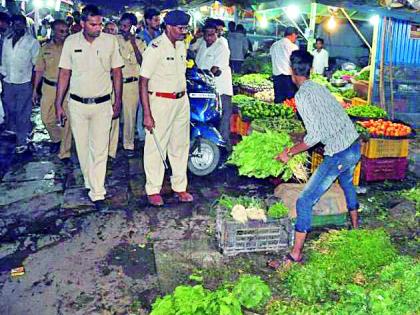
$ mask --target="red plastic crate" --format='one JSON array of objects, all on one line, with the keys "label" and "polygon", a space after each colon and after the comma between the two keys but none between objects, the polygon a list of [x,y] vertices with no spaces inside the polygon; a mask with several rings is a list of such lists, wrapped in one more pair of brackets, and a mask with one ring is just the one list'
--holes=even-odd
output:
[{"label": "red plastic crate", "polygon": [[405,178],[408,165],[408,158],[390,158],[370,159],[362,156],[362,179],[368,182],[373,181],[396,180],[402,180]]}]

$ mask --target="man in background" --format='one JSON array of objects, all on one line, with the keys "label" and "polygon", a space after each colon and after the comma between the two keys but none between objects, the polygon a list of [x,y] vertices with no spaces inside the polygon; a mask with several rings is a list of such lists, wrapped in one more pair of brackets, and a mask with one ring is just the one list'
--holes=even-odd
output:
[{"label": "man in background", "polygon": [[323,48],[324,46],[324,40],[321,38],[317,38],[316,41],[315,45],[316,49],[312,51],[313,59],[313,70],[315,73],[323,75],[325,71],[325,69],[329,67],[329,56],[328,51]]},{"label": "man in background", "polygon": [[273,78],[275,98],[275,103],[283,103],[287,99],[293,98],[297,89],[292,80],[292,72],[290,64],[290,57],[293,51],[300,49],[295,43],[296,43],[298,35],[297,30],[293,27],[286,27],[284,34],[284,38],[275,42],[270,49],[270,53],[272,61],[273,71]]},{"label": "man in background", "polygon": [[[55,99],[59,68],[58,66],[65,40],[69,34],[69,28],[64,20],[57,20],[52,23],[53,37],[49,42],[42,46],[35,67],[35,75],[32,99],[34,103],[38,102],[40,98],[38,91],[39,86],[43,80],[42,88],[41,109],[41,119],[49,134],[52,143],[50,147],[50,153],[57,154],[60,160],[69,159],[71,155],[71,147],[72,137],[69,120],[64,121],[64,126],[57,126],[56,113],[54,103]],[[63,103],[63,109],[68,115],[68,103],[66,98]]]},{"label": "man in background", "polygon": [[6,120],[6,128],[11,131],[15,132],[17,140],[16,153],[21,154],[28,150],[28,137],[32,130],[31,118],[32,106],[32,85],[31,81],[33,68],[36,62],[40,47],[39,43],[32,35],[27,32],[27,21],[24,15],[15,15],[11,17],[12,32],[5,40],[3,44],[2,57],[2,63],[0,67],[0,72],[3,79],[3,89],[4,91],[3,98]]},{"label": "man in background", "polygon": [[105,23],[104,30],[103,29],[104,33],[105,33],[113,35],[117,35],[118,33],[118,27],[116,23],[112,21],[109,21]]},{"label": "man in background", "polygon": [[231,53],[230,56],[230,64],[232,69],[234,73],[241,73],[241,68],[244,61],[245,57],[248,52],[248,42],[247,38],[245,34],[245,27],[241,24],[237,24],[235,32],[229,32],[228,39],[229,48]]},{"label": "man in background", "polygon": [[153,8],[150,8],[145,10],[144,14],[145,26],[143,30],[140,34],[140,38],[147,44],[145,45],[149,45],[151,41],[161,35],[160,26],[160,11],[157,10]]}]

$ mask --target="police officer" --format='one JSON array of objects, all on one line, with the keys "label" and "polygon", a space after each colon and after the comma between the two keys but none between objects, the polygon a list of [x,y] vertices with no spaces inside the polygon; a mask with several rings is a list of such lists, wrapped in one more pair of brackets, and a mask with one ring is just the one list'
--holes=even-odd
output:
[{"label": "police officer", "polygon": [[[69,33],[69,28],[64,20],[55,20],[52,24],[53,36],[52,40],[42,46],[35,67],[35,75],[33,93],[33,102],[37,103],[40,97],[38,90],[39,85],[43,79],[42,87],[41,110],[41,118],[49,134],[52,144],[49,151],[54,154],[59,152],[58,156],[60,159],[68,161],[71,155],[71,145],[72,137],[69,120],[65,120],[64,128],[57,126],[56,113],[54,103],[59,69],[58,66],[64,42]],[[68,102],[64,99],[63,106],[64,111],[68,114]]]},{"label": "police officer", "polygon": [[[144,125],[147,130],[144,151],[144,165],[146,176],[146,191],[149,203],[155,206],[163,206],[163,201],[160,192],[164,176],[165,169],[159,153],[158,144],[162,149],[164,156],[168,155],[172,170],[171,183],[172,188],[180,202],[191,202],[194,198],[186,191],[187,185],[187,167],[190,139],[190,110],[188,98],[186,94],[186,49],[183,41],[187,33],[187,29],[190,16],[184,12],[179,10],[169,11],[164,20],[166,28],[164,33],[152,41],[143,55],[143,61],[140,73],[141,78],[140,87],[140,95],[144,113]],[[153,137],[152,132],[157,141]]]},{"label": "police officer", "polygon": [[140,67],[142,60],[142,54],[146,47],[143,41],[136,39],[133,27],[137,25],[137,19],[135,15],[131,13],[124,13],[120,20],[120,35],[117,36],[121,55],[124,61],[123,76],[123,124],[123,146],[127,156],[132,158],[134,155],[134,139],[136,124],[136,116],[139,100],[139,83]]},{"label": "police officer", "polygon": [[[66,89],[70,81],[69,96],[69,110],[72,130],[76,145],[78,156],[86,187],[89,191],[88,195],[99,210],[108,208],[104,201],[106,192],[104,185],[108,152],[109,136],[112,117],[118,117],[121,108],[122,90],[122,71],[123,61],[119,52],[118,42],[115,36],[109,34],[101,33],[102,23],[101,13],[95,5],[87,5],[82,12],[82,32],[71,35],[65,41],[59,65],[60,69],[55,105],[58,119],[66,118],[62,105]],[[114,104],[111,103],[111,92],[115,91]],[[110,71],[113,78],[111,82]]]}]

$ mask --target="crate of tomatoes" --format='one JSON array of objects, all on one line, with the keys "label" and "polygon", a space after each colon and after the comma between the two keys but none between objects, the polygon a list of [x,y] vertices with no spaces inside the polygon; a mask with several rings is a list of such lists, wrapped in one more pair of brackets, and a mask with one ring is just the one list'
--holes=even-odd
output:
[{"label": "crate of tomatoes", "polygon": [[409,139],[415,137],[415,130],[410,126],[400,121],[396,120],[393,121],[384,119],[371,119],[364,121],[358,121],[357,123],[366,129],[369,133],[370,138],[367,143],[364,144],[362,148],[362,153],[365,157],[373,159],[374,158],[399,158],[408,156]]}]

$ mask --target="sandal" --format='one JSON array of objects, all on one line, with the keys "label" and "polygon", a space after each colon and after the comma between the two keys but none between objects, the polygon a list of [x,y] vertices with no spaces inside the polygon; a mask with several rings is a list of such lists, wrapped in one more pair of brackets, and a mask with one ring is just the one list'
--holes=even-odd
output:
[{"label": "sandal", "polygon": [[279,267],[287,267],[294,263],[301,264],[303,263],[303,258],[299,259],[298,260],[292,257],[290,253],[289,253],[281,260],[275,259],[269,260],[266,265],[272,269],[277,270],[281,268]]}]

